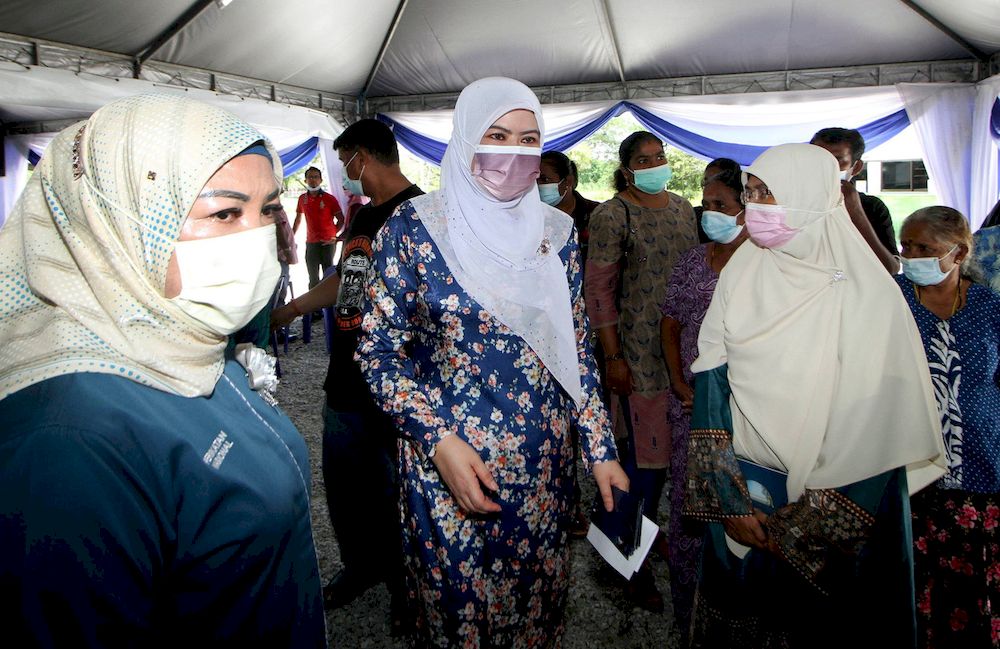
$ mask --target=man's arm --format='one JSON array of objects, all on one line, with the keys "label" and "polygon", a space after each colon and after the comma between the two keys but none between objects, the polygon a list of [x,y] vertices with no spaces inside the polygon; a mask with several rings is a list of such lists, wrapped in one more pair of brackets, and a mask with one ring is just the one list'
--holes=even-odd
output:
[{"label": "man's arm", "polygon": [[340,281],[340,276],[334,273],[324,279],[310,290],[295,298],[286,304],[275,308],[271,314],[271,327],[274,328],[286,326],[297,317],[335,304],[339,293]]},{"label": "man's arm", "polygon": [[292,228],[293,234],[297,232],[303,213],[302,196],[300,196],[297,203],[295,219]]},{"label": "man's arm", "polygon": [[842,191],[846,208],[854,225],[875,254],[879,261],[891,275],[899,272],[899,265],[893,254],[880,241],[865,212],[860,200],[860,196],[853,184],[848,181],[842,181]]}]

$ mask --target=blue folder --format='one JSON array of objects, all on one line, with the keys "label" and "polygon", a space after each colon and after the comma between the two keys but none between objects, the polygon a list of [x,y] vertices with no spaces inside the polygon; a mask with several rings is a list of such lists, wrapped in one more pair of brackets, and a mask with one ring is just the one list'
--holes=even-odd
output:
[{"label": "blue folder", "polygon": [[787,487],[787,473],[766,467],[744,459],[736,458],[745,479],[751,499],[757,508],[769,515],[775,510],[788,504]]}]

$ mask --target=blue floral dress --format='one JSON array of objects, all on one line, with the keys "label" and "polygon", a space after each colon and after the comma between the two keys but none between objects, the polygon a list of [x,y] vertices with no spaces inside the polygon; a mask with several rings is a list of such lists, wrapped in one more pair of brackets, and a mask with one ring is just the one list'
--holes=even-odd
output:
[{"label": "blue floral dress", "polygon": [[[616,452],[587,335],[588,327],[582,295],[579,251],[574,235],[559,252],[570,285],[584,398],[579,409],[523,340],[486,311],[459,286],[421,219],[442,218],[434,193],[402,204],[374,241],[375,275],[369,283],[370,298],[357,358],[380,406],[394,417],[402,436],[400,443],[401,510],[409,597],[415,614],[418,645],[440,647],[556,647],[561,639],[569,571],[567,533],[573,486],[573,447],[570,431],[571,420],[579,429],[586,463],[616,460]],[[439,440],[456,433],[479,452],[500,488],[489,496],[503,508],[498,515],[479,516],[462,512],[430,459]]]}]

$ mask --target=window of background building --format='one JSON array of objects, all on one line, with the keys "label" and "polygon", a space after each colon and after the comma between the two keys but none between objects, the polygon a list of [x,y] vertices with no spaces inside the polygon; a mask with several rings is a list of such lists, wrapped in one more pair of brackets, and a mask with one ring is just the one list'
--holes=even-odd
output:
[{"label": "window of background building", "polygon": [[911,161],[889,161],[881,163],[882,191],[921,191],[926,192],[928,188],[928,177],[926,169],[921,159]]}]

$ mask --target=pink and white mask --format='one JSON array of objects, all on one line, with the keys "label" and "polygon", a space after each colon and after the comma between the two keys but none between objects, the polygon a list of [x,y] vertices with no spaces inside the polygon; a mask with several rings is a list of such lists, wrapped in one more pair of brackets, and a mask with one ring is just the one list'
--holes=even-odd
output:
[{"label": "pink and white mask", "polygon": [[785,206],[757,203],[747,203],[745,207],[745,225],[751,239],[760,246],[765,248],[776,249],[784,245],[798,233],[799,229],[788,225],[786,221],[786,210]]},{"label": "pink and white mask", "polygon": [[471,174],[478,184],[499,201],[506,202],[519,198],[536,186],[536,180],[540,174],[540,147],[488,145],[477,145],[474,155]]}]

